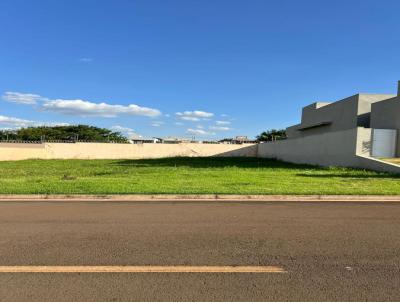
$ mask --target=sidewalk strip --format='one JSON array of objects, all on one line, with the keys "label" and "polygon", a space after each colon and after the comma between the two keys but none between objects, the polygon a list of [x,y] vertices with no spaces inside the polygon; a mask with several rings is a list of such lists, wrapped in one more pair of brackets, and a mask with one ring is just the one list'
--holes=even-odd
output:
[{"label": "sidewalk strip", "polygon": [[287,273],[283,268],[275,266],[0,266],[0,273]]},{"label": "sidewalk strip", "polygon": [[74,195],[52,194],[45,195],[41,194],[30,194],[26,195],[22,194],[0,194],[0,202],[9,202],[13,201],[20,202],[32,202],[43,201],[51,202],[64,201],[87,202],[91,201],[100,202],[120,202],[124,201],[129,202],[174,202],[197,201],[217,201],[221,202],[240,201],[247,202],[251,201],[268,202],[357,202],[400,202],[400,195],[259,195],[205,194],[149,194],[151,195],[140,194],[134,195],[130,194],[98,195],[86,195],[78,194]]}]

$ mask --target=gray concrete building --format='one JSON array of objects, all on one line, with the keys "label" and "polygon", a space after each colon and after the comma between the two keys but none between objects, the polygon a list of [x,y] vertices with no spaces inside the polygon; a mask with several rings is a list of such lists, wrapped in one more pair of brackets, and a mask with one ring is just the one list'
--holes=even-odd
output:
[{"label": "gray concrete building", "polygon": [[400,83],[398,82],[398,94],[368,94],[360,93],[335,102],[316,102],[303,108],[300,123],[287,128],[287,140],[262,144],[259,147],[259,155],[265,157],[274,157],[291,162],[316,164],[326,166],[347,166],[399,173],[400,167],[379,159],[390,157],[400,157]]},{"label": "gray concrete building", "polygon": [[[301,123],[287,128],[287,134],[289,139],[330,132],[342,131],[358,127],[371,128],[371,123],[372,105],[375,103],[379,103],[385,100],[394,98],[396,95],[386,94],[357,94],[339,101],[331,103],[325,102],[324,103],[318,102],[307,106],[302,109]],[[400,126],[400,116],[397,117]]]},{"label": "gray concrete building", "polygon": [[395,143],[394,141],[395,149],[395,156],[400,158],[400,81],[398,87],[398,92],[397,96],[387,99],[372,105],[371,114],[371,120],[370,124],[372,129],[391,129],[395,130]]}]

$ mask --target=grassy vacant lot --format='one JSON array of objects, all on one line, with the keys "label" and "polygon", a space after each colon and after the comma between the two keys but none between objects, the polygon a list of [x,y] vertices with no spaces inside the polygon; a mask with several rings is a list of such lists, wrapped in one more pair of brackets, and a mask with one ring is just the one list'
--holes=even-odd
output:
[{"label": "grassy vacant lot", "polygon": [[16,193],[26,194],[30,193],[69,194],[96,194],[119,193],[123,194],[146,193],[179,193],[183,194],[196,193],[245,194],[400,194],[400,176],[359,170],[340,168],[326,168],[304,165],[296,165],[268,159],[246,158],[167,158],[165,159],[131,160],[35,160],[11,162],[0,162],[0,194]]}]

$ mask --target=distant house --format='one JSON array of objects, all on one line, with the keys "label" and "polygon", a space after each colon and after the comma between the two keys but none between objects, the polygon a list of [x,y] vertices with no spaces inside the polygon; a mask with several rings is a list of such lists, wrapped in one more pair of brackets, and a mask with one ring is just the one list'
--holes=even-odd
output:
[{"label": "distant house", "polygon": [[157,138],[159,143],[170,144],[188,143],[192,142],[194,142],[189,139],[183,138],[174,137],[170,136],[171,137],[161,138]]},{"label": "distant house", "polygon": [[219,143],[228,144],[241,144],[254,143],[258,143],[254,140],[249,140],[247,136],[237,136],[234,138],[226,138],[218,141]]},{"label": "distant house", "polygon": [[132,144],[136,144],[151,143],[159,143],[160,141],[159,139],[155,138],[148,138],[136,137],[138,138],[133,138],[128,141]]}]

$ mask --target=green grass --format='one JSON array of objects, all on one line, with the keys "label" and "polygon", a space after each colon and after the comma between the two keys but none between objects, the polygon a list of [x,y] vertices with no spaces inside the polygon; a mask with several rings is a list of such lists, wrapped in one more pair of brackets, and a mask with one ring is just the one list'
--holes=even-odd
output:
[{"label": "green grass", "polygon": [[400,176],[369,171],[341,168],[325,168],[313,166],[291,164],[274,160],[251,158],[166,158],[164,159],[132,160],[33,160],[9,162],[0,162],[0,194],[155,194],[159,193],[174,194],[277,194],[400,194]]}]

